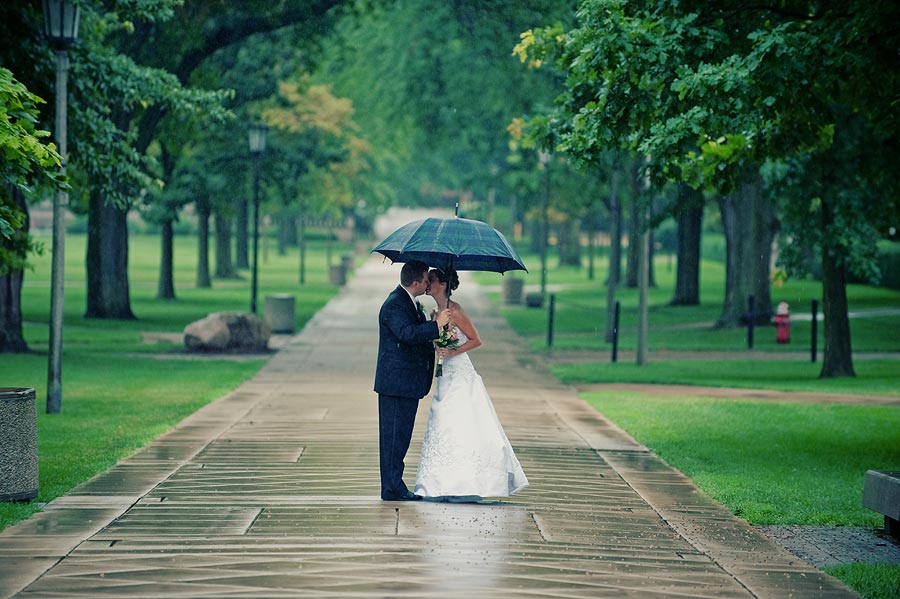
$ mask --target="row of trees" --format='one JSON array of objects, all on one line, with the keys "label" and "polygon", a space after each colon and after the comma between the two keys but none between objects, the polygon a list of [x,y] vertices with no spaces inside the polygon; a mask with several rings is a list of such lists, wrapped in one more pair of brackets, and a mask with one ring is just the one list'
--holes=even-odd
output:
[{"label": "row of trees", "polygon": [[848,274],[875,277],[876,243],[900,217],[900,109],[900,6],[892,2],[769,2],[746,4],[729,2],[582,0],[573,26],[560,24],[529,30],[515,50],[530,67],[551,69],[566,79],[552,109],[532,117],[525,128],[525,140],[565,154],[582,168],[596,169],[613,147],[646,159],[645,173],[656,190],[674,184],[685,190],[678,214],[689,215],[699,198],[694,190],[719,203],[728,246],[726,307],[753,293],[768,306],[769,261],[776,232],[781,232],[781,264],[793,275],[809,271],[811,254],[821,259],[825,329],[823,377],[854,376],[846,292]]},{"label": "row of trees", "polygon": [[[163,249],[158,296],[174,298],[172,235],[181,210],[190,203],[200,219],[198,285],[210,285],[208,227],[214,223],[216,277],[229,277],[247,263],[247,202],[250,172],[246,139],[248,122],[265,120],[271,132],[263,164],[263,195],[282,232],[279,239],[303,238],[300,214],[336,218],[362,208],[371,212],[400,197],[409,202],[488,185],[506,159],[505,125],[515,113],[532,109],[535,95],[550,98],[550,86],[532,86],[527,81],[547,78],[523,72],[508,52],[518,32],[551,15],[546,1],[509,8],[499,2],[474,8],[467,3],[328,1],[277,4],[259,1],[184,3],[179,0],[81,1],[81,40],[70,49],[70,209],[88,217],[86,318],[133,319],[128,285],[128,212],[136,210],[161,224]],[[28,90],[52,101],[52,54],[41,34],[40,7],[30,0],[13,0],[0,7],[4,40],[0,60]],[[9,278],[10,292],[0,296],[0,311],[5,315],[0,347],[5,352],[25,349],[16,305],[22,279],[21,260]],[[37,180],[7,186],[2,193],[4,206],[17,196],[21,213],[28,213],[22,190],[34,201],[50,191],[28,187]],[[34,121],[49,129],[52,110],[35,113]],[[10,224],[27,235],[27,220]]]},{"label": "row of trees", "polygon": [[[214,222],[216,276],[228,277],[247,264],[248,121],[265,120],[272,130],[263,166],[263,192],[284,239],[302,240],[302,215],[371,214],[389,203],[447,205],[462,199],[469,215],[492,221],[501,206],[537,234],[542,213],[543,179],[537,150],[551,150],[552,192],[548,209],[562,262],[581,263],[580,234],[608,225],[613,257],[620,255],[623,239],[672,216],[678,221],[679,257],[675,304],[699,303],[699,241],[705,203],[716,203],[727,239],[728,281],[719,325],[737,326],[745,316],[744,297],[755,294],[761,319],[768,318],[773,240],[787,272],[799,274],[819,255],[825,284],[826,346],[823,376],[853,374],[844,289],[848,272],[872,277],[874,242],[897,216],[897,9],[888,2],[849,2],[846,13],[825,2],[785,2],[748,6],[724,2],[582,0],[575,11],[551,1],[324,0],[287,4],[136,0],[113,4],[84,0],[83,41],[73,50],[71,163],[72,207],[89,215],[88,318],[133,318],[128,297],[126,214],[136,209],[163,226],[159,297],[173,297],[171,237],[181,210],[191,203],[200,219],[198,285],[209,285],[207,227]],[[0,49],[0,62],[39,97],[51,98],[51,53],[39,36],[41,16],[33,1],[12,0],[0,7],[0,33],[11,42]],[[636,285],[636,244],[629,242],[625,284]],[[611,260],[610,284],[619,284],[618,259]],[[5,340],[16,337],[15,327],[4,323]],[[49,123],[52,115],[34,112],[37,123]],[[10,294],[1,294],[0,309],[6,315]]]},{"label": "row of trees", "polygon": [[[138,0],[114,3],[82,1],[80,39],[71,49],[69,108],[71,210],[88,216],[87,293],[86,318],[134,318],[129,298],[127,213],[136,209],[162,225],[165,262],[161,265],[160,297],[173,297],[171,229],[183,206],[194,203],[203,228],[214,214],[220,247],[230,248],[231,220],[246,214],[248,179],[247,124],[267,118],[274,130],[265,167],[267,181],[288,181],[304,189],[271,189],[271,194],[292,205],[343,178],[327,171],[335,162],[361,169],[359,145],[353,142],[347,117],[316,114],[299,132],[284,112],[306,110],[312,97],[318,111],[336,100],[304,78],[319,54],[318,42],[336,23],[342,3],[335,0],[274,5],[265,1],[184,3],[180,0]],[[2,99],[18,126],[28,121],[45,130],[54,118],[51,110],[38,110],[39,98],[54,98],[52,52],[41,35],[42,19],[39,2],[13,0],[0,7],[0,34],[5,40],[0,57],[13,86],[30,94],[29,115]],[[4,248],[15,254],[17,261],[3,259],[0,346],[1,351],[24,350],[18,302],[27,247],[14,239],[28,239],[27,203],[53,191],[42,187],[41,173],[53,172],[54,146],[41,139],[47,158],[37,157],[38,168],[17,173],[4,161],[2,200],[4,220],[16,233],[4,240]],[[221,251],[216,265],[223,277],[234,274],[226,254]],[[207,261],[198,265],[198,284],[209,284]],[[299,175],[309,175],[304,186]]]}]

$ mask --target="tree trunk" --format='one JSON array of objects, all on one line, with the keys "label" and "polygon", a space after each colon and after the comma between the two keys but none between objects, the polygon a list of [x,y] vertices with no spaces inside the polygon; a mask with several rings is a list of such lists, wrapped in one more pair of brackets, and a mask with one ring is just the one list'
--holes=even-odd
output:
[{"label": "tree trunk", "polygon": [[288,247],[296,247],[299,245],[299,241],[297,224],[298,214],[296,208],[292,208],[284,213],[284,219],[287,223],[285,234],[286,236],[286,242]]},{"label": "tree trunk", "polygon": [[639,263],[640,267],[639,286],[638,321],[638,336],[636,350],[636,365],[641,366],[646,364],[648,346],[647,342],[648,326],[648,302],[650,251],[650,232],[649,223],[651,222],[650,209],[646,208],[643,212],[645,227],[639,238],[640,242]]},{"label": "tree trunk", "polygon": [[638,288],[638,281],[640,258],[640,216],[638,208],[638,196],[633,196],[629,205],[628,242],[626,261],[626,267],[625,286],[628,288]]},{"label": "tree trunk", "polygon": [[128,276],[128,242],[127,209],[123,209],[105,200],[101,193],[92,191],[90,195],[88,213],[88,231],[86,267],[87,273],[87,305],[85,318],[114,319],[122,319],[131,320],[136,318],[131,309]]},{"label": "tree trunk", "polygon": [[609,233],[610,239],[608,282],[617,287],[621,281],[622,233],[622,205],[619,190],[619,173],[617,171],[613,173],[611,183],[611,194],[609,206],[610,220],[610,229]]},{"label": "tree trunk", "polygon": [[642,228],[640,213],[640,204],[644,189],[644,182],[640,170],[643,161],[634,158],[631,162],[630,178],[632,193],[629,208],[629,222],[628,249],[626,261],[626,272],[625,283],[627,288],[637,288],[640,263],[640,236]]},{"label": "tree trunk", "polygon": [[595,277],[596,245],[596,228],[598,201],[595,197],[591,203],[588,215],[587,225],[588,253],[588,280],[593,281]]},{"label": "tree trunk", "polygon": [[236,267],[240,269],[249,269],[249,235],[248,231],[249,223],[249,203],[246,199],[237,203],[235,241],[235,255]]},{"label": "tree trunk", "polygon": [[751,294],[755,299],[754,320],[756,324],[768,324],[772,315],[769,271],[773,239],[779,227],[772,204],[764,194],[761,180],[758,176],[741,186],[734,194],[718,198],[726,240],[726,285],[723,309],[716,326],[722,328],[745,326],[748,322],[748,304]]},{"label": "tree trunk", "polygon": [[294,230],[293,236],[296,240],[296,230],[297,226],[295,220],[283,211],[277,215],[277,225],[278,229],[277,238],[277,251],[279,256],[285,256],[287,253],[287,248],[292,235],[290,230]]},{"label": "tree trunk", "polygon": [[306,220],[302,213],[297,219],[298,231],[299,266],[299,282],[301,285],[305,284],[306,262]]},{"label": "tree trunk", "polygon": [[[823,365],[819,378],[855,377],[852,357],[851,340],[846,289],[847,270],[843,257],[823,249],[822,254],[824,337],[824,346]],[[825,199],[822,200],[822,212],[823,230],[828,230],[833,218],[830,207]]]},{"label": "tree trunk", "polygon": [[677,215],[677,255],[676,278],[674,296],[670,305],[700,305],[700,273],[701,237],[703,210],[703,195],[701,191],[695,190],[687,186],[682,186],[681,191],[682,208]]},{"label": "tree trunk", "polygon": [[209,203],[204,199],[197,199],[196,206],[198,218],[198,253],[196,286],[199,288],[211,288],[211,281],[209,265],[209,226],[210,210]]},{"label": "tree trunk", "polygon": [[[181,207],[162,205],[164,211],[161,223],[161,241],[160,270],[157,295],[157,299],[175,299],[173,262],[174,258],[174,249],[173,244],[174,240],[173,227],[177,212]],[[163,180],[170,183],[173,179],[177,161],[169,151],[168,146],[164,143],[160,143],[160,160],[163,171]]]},{"label": "tree trunk", "polygon": [[580,243],[578,237],[578,230],[577,223],[568,217],[559,227],[557,248],[560,266],[581,266],[581,252]]},{"label": "tree trunk", "polygon": [[326,251],[326,266],[330,268],[332,264],[332,259],[334,243],[336,239],[335,227],[332,223],[327,226]]},{"label": "tree trunk", "polygon": [[160,271],[157,296],[157,299],[175,299],[174,280],[174,254],[173,243],[174,239],[173,228],[173,219],[167,218],[162,222],[161,239],[161,250]]},{"label": "tree trunk", "polygon": [[621,214],[621,203],[618,190],[619,176],[618,171],[614,169],[610,183],[609,220],[610,231],[609,268],[607,283],[607,309],[605,338],[608,343],[613,341],[615,325],[615,290],[621,278],[621,243],[622,239],[621,230],[622,221]]},{"label": "tree trunk", "polygon": [[[21,291],[24,278],[24,269],[19,269],[0,276],[0,353],[29,353],[29,348],[24,338],[23,332],[21,306]],[[20,189],[15,187],[9,187],[10,192],[14,206],[25,215],[23,227],[13,233],[14,238],[28,235],[29,227],[29,217],[26,203]],[[0,237],[0,244],[6,246],[8,242]]]},{"label": "tree trunk", "polygon": [[231,219],[224,216],[216,212],[214,217],[215,227],[215,246],[216,262],[215,277],[222,279],[232,279],[237,277],[237,272],[232,261],[231,242],[232,238],[231,231]]},{"label": "tree trunk", "polygon": [[0,276],[0,353],[29,353],[29,348],[24,338],[22,325],[21,302],[21,291],[25,271],[20,270]]}]

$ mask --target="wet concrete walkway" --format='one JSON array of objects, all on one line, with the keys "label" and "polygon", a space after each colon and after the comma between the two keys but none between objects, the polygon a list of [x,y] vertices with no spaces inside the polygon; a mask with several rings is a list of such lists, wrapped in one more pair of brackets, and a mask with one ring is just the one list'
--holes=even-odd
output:
[{"label": "wet concrete walkway", "polygon": [[[511,330],[466,276],[456,297],[473,317],[486,344],[472,356],[493,397],[498,413],[531,481],[531,488],[511,498],[479,504],[393,503],[379,501],[376,397],[371,390],[377,340],[376,314],[382,300],[399,279],[399,267],[373,257],[360,267],[343,290],[252,379],[226,397],[206,407],[116,467],[49,504],[46,511],[0,534],[0,597],[44,599],[77,598],[155,598],[418,597],[441,598],[537,597],[790,597],[794,598],[857,597],[851,590],[781,548],[698,491],[692,483],[579,400],[574,390],[559,384]],[[428,409],[427,397],[422,403],[407,469],[407,483],[412,483]]]}]

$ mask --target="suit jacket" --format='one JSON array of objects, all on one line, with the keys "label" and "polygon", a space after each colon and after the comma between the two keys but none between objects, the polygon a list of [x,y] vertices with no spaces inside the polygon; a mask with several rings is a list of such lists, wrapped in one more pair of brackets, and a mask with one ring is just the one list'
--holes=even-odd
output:
[{"label": "suit jacket", "polygon": [[379,345],[374,387],[375,392],[379,394],[420,399],[428,393],[431,387],[434,370],[434,347],[432,342],[439,337],[439,330],[436,322],[427,320],[425,316],[410,299],[409,295],[401,285],[388,295],[379,312]]}]

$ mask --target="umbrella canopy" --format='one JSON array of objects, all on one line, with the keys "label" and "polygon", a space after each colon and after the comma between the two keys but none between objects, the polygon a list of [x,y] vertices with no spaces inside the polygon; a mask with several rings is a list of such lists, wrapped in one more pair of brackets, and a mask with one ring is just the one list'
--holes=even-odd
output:
[{"label": "umbrella canopy", "polygon": [[512,270],[527,270],[518,254],[500,232],[484,222],[456,217],[450,218],[432,218],[407,223],[394,231],[371,251],[381,253],[393,262],[408,262],[417,259],[435,268],[452,268],[456,270],[489,271],[501,273]]}]

